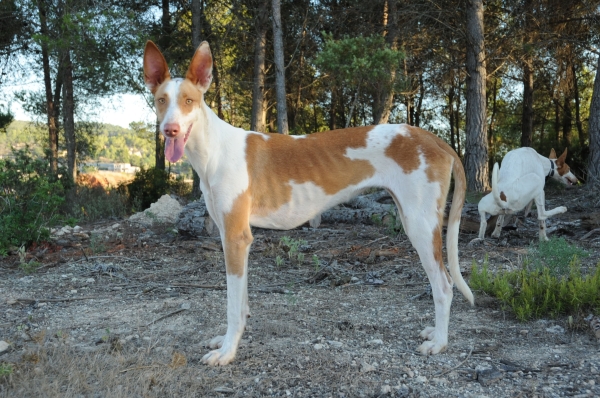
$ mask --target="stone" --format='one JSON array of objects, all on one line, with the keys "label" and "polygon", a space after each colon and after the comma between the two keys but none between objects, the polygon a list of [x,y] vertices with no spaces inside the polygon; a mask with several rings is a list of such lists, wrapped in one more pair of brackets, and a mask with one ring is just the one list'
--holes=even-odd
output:
[{"label": "stone", "polygon": [[8,350],[10,346],[7,342],[3,341],[0,341],[0,353],[2,353]]},{"label": "stone", "polygon": [[312,347],[316,350],[322,350],[324,346],[323,345],[323,344],[318,343],[316,344]]},{"label": "stone", "polygon": [[154,203],[147,209],[142,212],[136,213],[129,218],[129,221],[132,222],[148,226],[158,223],[171,224],[175,224],[182,209],[182,207],[177,200],[169,195],[165,194]]},{"label": "stone", "polygon": [[376,367],[375,366],[363,361],[361,364],[361,371],[362,373],[366,373],[376,371]]},{"label": "stone", "polygon": [[185,236],[199,237],[202,236],[212,236],[212,225],[209,225],[211,221],[203,197],[200,200],[189,203],[180,212],[176,223],[176,227],[179,234]]}]

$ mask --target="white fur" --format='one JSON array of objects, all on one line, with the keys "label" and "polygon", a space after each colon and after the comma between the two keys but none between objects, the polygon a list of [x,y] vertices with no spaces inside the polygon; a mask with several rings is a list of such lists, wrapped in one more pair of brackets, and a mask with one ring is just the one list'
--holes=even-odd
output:
[{"label": "white fur", "polygon": [[[526,214],[534,201],[537,208],[539,224],[539,240],[547,240],[545,220],[549,217],[566,212],[567,208],[563,206],[550,210],[545,210],[545,196],[544,191],[545,179],[551,172],[553,162],[554,168],[553,178],[567,185],[573,184],[578,180],[570,171],[562,176],[556,170],[556,159],[550,159],[539,154],[532,148],[524,147],[508,152],[504,158],[500,170],[496,162],[492,172],[492,192],[481,199],[478,206],[480,217],[480,227],[478,239],[483,240],[487,226],[486,215],[499,215],[496,226],[492,236],[498,238],[501,232],[505,214],[513,214],[526,208]],[[505,195],[506,201],[500,199],[501,192]]]}]

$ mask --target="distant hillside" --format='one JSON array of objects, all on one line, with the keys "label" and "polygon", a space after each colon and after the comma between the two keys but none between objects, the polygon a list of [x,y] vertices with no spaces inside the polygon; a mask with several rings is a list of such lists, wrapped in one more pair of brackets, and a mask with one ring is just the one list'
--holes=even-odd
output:
[{"label": "distant hillside", "polygon": [[[155,154],[154,130],[152,126],[148,127],[138,123],[133,125],[134,129],[130,129],[110,124],[92,123],[78,123],[77,128],[79,157],[79,161],[95,161],[125,163],[129,163],[135,166],[146,168],[154,166]],[[30,152],[38,156],[43,156],[48,140],[47,125],[24,121],[13,121],[7,128],[7,133],[0,133],[0,156],[10,155],[13,149],[24,149],[28,144]],[[191,178],[191,168],[186,160],[170,166],[174,173],[182,174],[187,178]],[[64,152],[62,133],[59,139],[59,149]]]}]

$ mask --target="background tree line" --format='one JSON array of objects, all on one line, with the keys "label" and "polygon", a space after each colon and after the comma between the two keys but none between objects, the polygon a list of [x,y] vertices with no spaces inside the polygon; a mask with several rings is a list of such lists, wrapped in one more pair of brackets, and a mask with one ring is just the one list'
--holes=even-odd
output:
[{"label": "background tree line", "polygon": [[[56,171],[59,145],[67,150],[66,164],[71,179],[76,172],[76,160],[84,138],[85,114],[99,98],[121,92],[134,92],[147,96],[141,69],[141,56],[145,40],[153,39],[163,51],[174,75],[183,75],[194,50],[201,40],[209,40],[214,58],[214,83],[205,100],[219,116],[234,125],[259,131],[304,134],[349,126],[383,123],[407,123],[433,131],[452,145],[465,162],[470,191],[486,190],[490,165],[516,146],[531,146],[546,156],[552,147],[569,149],[569,162],[577,175],[587,181],[600,180],[600,31],[599,0],[497,0],[375,1],[347,0],[190,0],[132,1],[46,0],[4,0],[0,7],[0,84],[30,71],[43,78],[43,92],[21,91],[17,96],[30,113],[45,117],[47,159]],[[155,166],[165,168],[161,137],[155,129]],[[10,112],[0,108],[0,121],[10,120]]]}]

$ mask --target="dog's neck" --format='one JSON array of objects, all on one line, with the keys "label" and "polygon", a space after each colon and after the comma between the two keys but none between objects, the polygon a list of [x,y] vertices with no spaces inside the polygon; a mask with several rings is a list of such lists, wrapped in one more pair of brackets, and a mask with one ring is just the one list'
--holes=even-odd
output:
[{"label": "dog's neck", "polygon": [[550,170],[546,173],[547,177],[554,177],[555,172],[556,168],[555,161],[551,159],[548,159],[550,163]]}]

